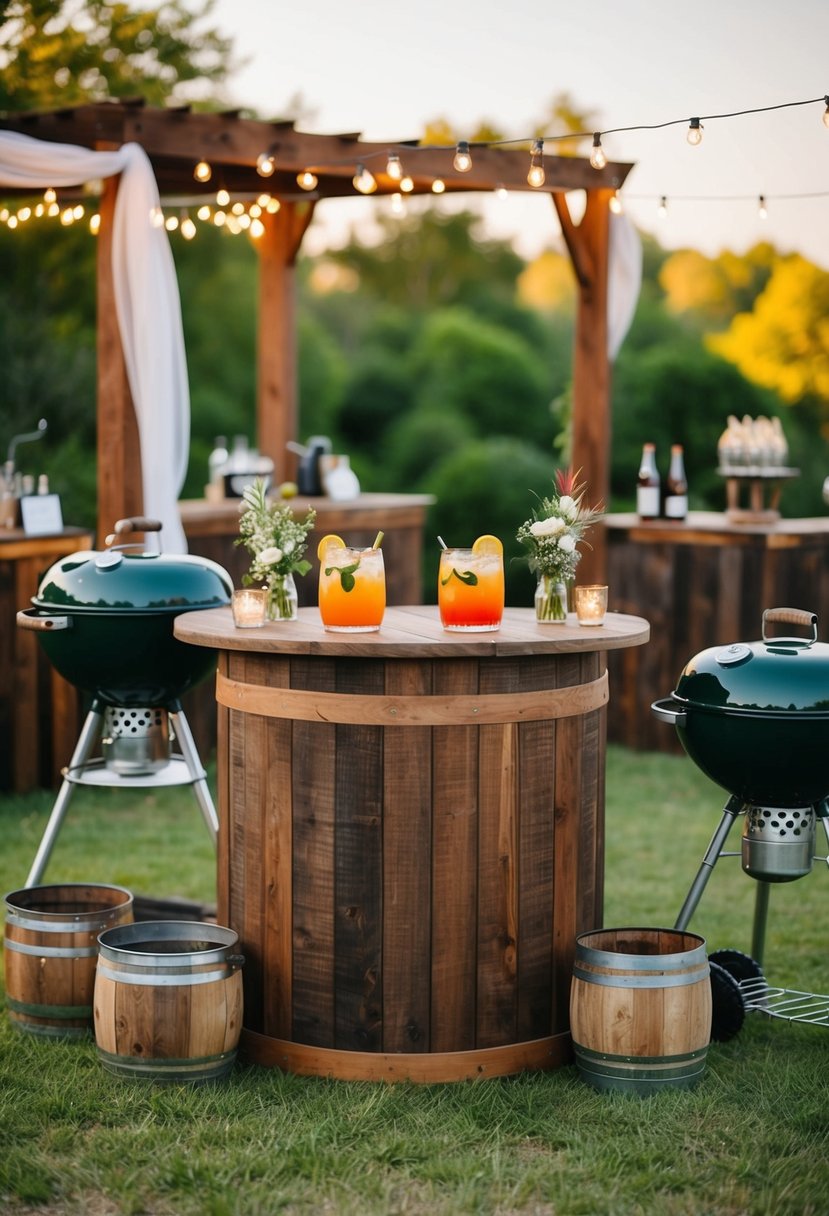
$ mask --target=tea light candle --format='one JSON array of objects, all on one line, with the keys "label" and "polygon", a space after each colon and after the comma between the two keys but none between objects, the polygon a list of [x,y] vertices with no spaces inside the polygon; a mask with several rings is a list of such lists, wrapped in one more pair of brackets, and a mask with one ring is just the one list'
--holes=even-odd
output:
[{"label": "tea light candle", "polygon": [[603,626],[607,607],[608,587],[600,585],[575,586],[575,607],[580,626]]},{"label": "tea light candle", "polygon": [[252,628],[261,627],[265,624],[266,610],[266,591],[261,589],[245,589],[241,590],[234,590],[232,596],[232,609],[234,625],[239,628]]}]

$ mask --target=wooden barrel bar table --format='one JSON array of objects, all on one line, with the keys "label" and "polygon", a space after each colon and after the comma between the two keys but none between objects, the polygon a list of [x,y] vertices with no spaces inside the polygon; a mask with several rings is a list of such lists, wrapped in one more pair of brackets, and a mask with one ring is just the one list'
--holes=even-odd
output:
[{"label": "wooden barrel bar table", "polygon": [[182,641],[217,648],[219,832],[218,920],[238,932],[245,962],[243,1051],[250,1060],[305,1075],[438,1082],[556,1067],[571,1060],[568,1001],[576,934],[602,926],[606,673],[605,651],[647,642],[650,627],[641,618],[610,613],[602,628],[536,624],[533,610],[507,609],[500,631],[464,635],[442,631],[435,606],[390,607],[379,633],[326,634],[315,608],[300,609],[298,621],[235,630],[228,608],[180,615],[174,629]]}]

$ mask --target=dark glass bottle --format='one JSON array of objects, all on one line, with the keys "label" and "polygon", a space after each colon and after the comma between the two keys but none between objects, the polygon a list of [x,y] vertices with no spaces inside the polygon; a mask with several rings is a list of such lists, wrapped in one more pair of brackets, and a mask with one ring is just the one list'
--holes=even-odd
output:
[{"label": "dark glass bottle", "polygon": [[685,472],[683,446],[676,444],[671,447],[671,458],[670,467],[666,483],[665,504],[665,517],[676,520],[683,520],[687,517],[688,509],[688,486]]},{"label": "dark glass bottle", "polygon": [[643,446],[637,485],[637,513],[641,519],[655,519],[659,517],[660,511],[660,477],[657,469],[655,455],[655,444],[646,442]]}]

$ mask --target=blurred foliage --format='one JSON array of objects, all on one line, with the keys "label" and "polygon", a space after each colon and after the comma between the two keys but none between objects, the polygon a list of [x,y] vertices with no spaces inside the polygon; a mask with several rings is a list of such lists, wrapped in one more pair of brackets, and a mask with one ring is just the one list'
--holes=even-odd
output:
[{"label": "blurred foliage", "polygon": [[207,24],[215,0],[206,0],[200,7],[171,0],[152,8],[140,9],[109,0],[0,0],[0,110],[27,110],[141,96],[155,106],[202,98],[236,66],[230,62],[232,43]]}]

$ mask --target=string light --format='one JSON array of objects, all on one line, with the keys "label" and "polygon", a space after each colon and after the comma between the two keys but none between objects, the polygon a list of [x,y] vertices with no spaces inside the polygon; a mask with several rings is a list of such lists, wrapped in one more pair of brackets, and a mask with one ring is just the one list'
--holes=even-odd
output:
[{"label": "string light", "polygon": [[703,131],[699,117],[691,118],[686,138],[689,145],[693,146],[697,146],[701,143]]},{"label": "string light", "polygon": [[212,176],[212,167],[206,160],[200,160],[195,166],[193,172],[194,179],[199,182],[206,183],[210,181]]},{"label": "string light", "polygon": [[766,220],[768,217],[768,212],[765,197],[760,194],[758,201],[758,217],[762,220]]},{"label": "string light", "polygon": [[55,203],[57,199],[57,195],[55,189],[50,187],[44,191],[44,195],[43,197],[44,201],[47,205]]},{"label": "string light", "polygon": [[318,184],[318,178],[311,170],[306,170],[297,175],[297,183],[301,189],[308,191],[314,190]]},{"label": "string light", "polygon": [[826,106],[826,108],[822,117],[823,124],[829,129],[829,95],[825,95],[824,99]]},{"label": "string light", "polygon": [[401,178],[399,185],[401,192],[406,193],[411,193],[414,189],[414,180],[407,174]]},{"label": "string light", "polygon": [[267,177],[272,176],[276,168],[276,161],[273,149],[261,152],[257,158],[256,167],[257,173],[263,177]]},{"label": "string light", "polygon": [[402,216],[406,214],[406,206],[402,194],[398,193],[394,193],[391,197],[391,210],[394,215]]},{"label": "string light", "polygon": [[543,140],[537,138],[533,143],[532,147],[530,167],[528,172],[527,179],[528,184],[534,188],[538,188],[544,184],[545,180],[545,172],[543,162]]},{"label": "string light", "polygon": [[219,207],[226,207],[230,201],[230,193],[223,187],[218,190],[216,197],[216,202]]},{"label": "string light", "polygon": [[457,145],[453,161],[453,166],[456,171],[461,173],[465,173],[470,171],[472,167],[472,157],[470,152],[469,143],[466,141],[459,141]]},{"label": "string light", "polygon": [[376,180],[369,170],[362,163],[357,165],[355,174],[352,180],[356,190],[362,194],[367,195],[373,193],[377,190],[377,184]]},{"label": "string light", "polygon": [[607,158],[602,145],[600,132],[593,133],[593,141],[589,159],[592,167],[597,170],[601,170],[605,168],[607,164]]},{"label": "string light", "polygon": [[195,223],[190,216],[188,211],[185,210],[182,214],[180,222],[180,231],[183,238],[188,241],[192,240],[196,236],[197,230]]},{"label": "string light", "polygon": [[496,197],[501,200],[504,200],[508,198],[508,193],[507,189],[500,183],[496,185],[494,192]]},{"label": "string light", "polygon": [[440,195],[446,191],[445,182],[440,178],[435,178],[432,183],[431,188],[432,193]]},{"label": "string light", "polygon": [[623,207],[621,199],[617,191],[614,192],[609,201],[609,209],[613,214],[620,215],[623,213]]},{"label": "string light", "polygon": [[89,225],[89,229],[92,235],[97,235],[100,229],[101,219],[100,213],[95,212],[90,216]]},{"label": "string light", "polygon": [[386,175],[394,181],[400,182],[403,177],[403,168],[398,154],[389,153],[386,164]]},{"label": "string light", "polygon": [[667,199],[665,195],[661,196],[657,210],[657,214],[660,219],[666,218],[668,212]]}]

